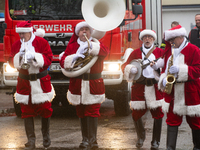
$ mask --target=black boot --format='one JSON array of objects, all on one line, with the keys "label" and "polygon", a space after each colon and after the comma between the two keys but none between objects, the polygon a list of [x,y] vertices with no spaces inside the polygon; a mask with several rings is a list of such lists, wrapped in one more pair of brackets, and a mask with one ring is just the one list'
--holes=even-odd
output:
[{"label": "black boot", "polygon": [[83,118],[80,118],[81,129],[82,137],[82,143],[80,143],[79,148],[88,148],[89,147],[89,143],[88,136],[89,138],[87,123],[87,117]]},{"label": "black boot", "polygon": [[31,118],[25,118],[24,121],[25,129],[28,140],[28,141],[25,145],[25,150],[31,150],[35,149],[35,138],[36,140],[35,136],[34,127],[34,122],[33,117],[29,117]]},{"label": "black boot", "polygon": [[153,132],[151,144],[151,150],[158,150],[158,148],[160,144],[160,140],[162,125],[162,118],[160,119],[154,119]]},{"label": "black boot", "polygon": [[178,126],[172,126],[168,125],[167,128],[167,150],[175,150],[176,149],[176,145],[178,130]]},{"label": "black boot", "polygon": [[95,149],[98,148],[97,138],[96,137],[97,133],[97,129],[98,119],[97,117],[87,117],[87,122],[89,126],[88,125],[89,129],[89,133],[88,131],[89,135],[89,139],[90,147],[91,149]]},{"label": "black boot", "polygon": [[143,145],[143,143],[146,137],[145,132],[145,131],[141,117],[140,119],[137,120],[139,121],[135,121],[133,120],[135,127],[137,135],[137,141],[136,146],[137,148],[141,148]]},{"label": "black boot", "polygon": [[48,148],[51,144],[50,136],[49,133],[50,119],[51,118],[42,118],[41,121],[42,125],[41,132],[42,130],[43,140],[43,144],[44,148]]},{"label": "black boot", "polygon": [[200,129],[198,130],[192,130],[192,135],[194,147],[193,150],[200,150]]}]

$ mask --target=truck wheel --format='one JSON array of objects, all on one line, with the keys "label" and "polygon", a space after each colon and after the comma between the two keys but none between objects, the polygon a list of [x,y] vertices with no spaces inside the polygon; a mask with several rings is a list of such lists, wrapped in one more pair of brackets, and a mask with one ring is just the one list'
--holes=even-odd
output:
[{"label": "truck wheel", "polygon": [[120,85],[120,89],[122,90],[118,90],[115,97],[114,102],[114,106],[115,114],[119,116],[126,116],[130,114],[131,112],[130,108],[129,103],[131,99],[131,89],[132,83],[125,81],[123,81]]},{"label": "truck wheel", "polygon": [[13,96],[13,101],[15,112],[17,116],[17,117],[21,117],[21,108],[19,103],[16,103],[14,98]]}]

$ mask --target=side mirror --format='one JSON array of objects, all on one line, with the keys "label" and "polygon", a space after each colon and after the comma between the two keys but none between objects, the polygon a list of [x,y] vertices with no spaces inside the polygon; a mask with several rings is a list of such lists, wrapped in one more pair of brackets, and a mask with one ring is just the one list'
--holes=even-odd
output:
[{"label": "side mirror", "polygon": [[132,8],[132,13],[137,16],[143,13],[143,9],[142,5],[133,5]]},{"label": "side mirror", "polygon": [[132,0],[132,3],[137,3],[135,4],[140,3],[143,1],[141,0]]}]

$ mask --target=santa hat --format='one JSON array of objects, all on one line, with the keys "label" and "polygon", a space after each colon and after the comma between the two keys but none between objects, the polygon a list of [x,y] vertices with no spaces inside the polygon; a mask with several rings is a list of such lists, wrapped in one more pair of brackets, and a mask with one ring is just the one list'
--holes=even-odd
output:
[{"label": "santa hat", "polygon": [[24,22],[19,22],[17,25],[16,29],[16,33],[20,33],[31,32],[35,32],[33,33],[37,36],[44,37],[45,33],[45,30],[40,28],[38,29],[34,29],[32,26],[31,22],[29,21],[22,21]]},{"label": "santa hat", "polygon": [[90,29],[91,35],[93,31],[93,28],[88,25],[85,21],[78,23],[75,28],[75,33],[78,37],[78,34],[81,28],[84,27],[88,27]]},{"label": "santa hat", "polygon": [[187,36],[187,33],[185,28],[180,25],[177,26],[165,31],[164,36],[165,34],[165,40],[168,41],[170,39],[180,36]]},{"label": "santa hat", "polygon": [[149,35],[153,36],[154,40],[157,40],[157,36],[155,31],[154,30],[146,29],[142,31],[139,36],[139,39],[142,40],[143,36],[148,35]]}]

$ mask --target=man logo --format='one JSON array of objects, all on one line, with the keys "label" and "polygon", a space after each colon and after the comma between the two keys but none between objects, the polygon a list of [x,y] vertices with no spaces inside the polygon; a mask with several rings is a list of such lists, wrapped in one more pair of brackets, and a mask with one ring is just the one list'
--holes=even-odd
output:
[{"label": "man logo", "polygon": [[65,34],[63,33],[56,33],[56,38],[65,38]]}]

